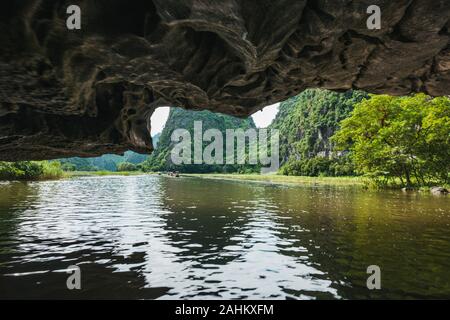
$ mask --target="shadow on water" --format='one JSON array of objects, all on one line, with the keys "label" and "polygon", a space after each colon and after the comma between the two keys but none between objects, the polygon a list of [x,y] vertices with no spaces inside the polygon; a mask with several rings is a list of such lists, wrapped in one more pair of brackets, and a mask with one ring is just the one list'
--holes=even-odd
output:
[{"label": "shadow on water", "polygon": [[[0,299],[34,299],[38,298],[63,299],[93,298],[100,299],[154,299],[164,295],[169,289],[165,287],[146,287],[146,280],[139,267],[146,262],[146,251],[138,251],[139,243],[133,243],[134,252],[123,254],[117,245],[119,229],[112,225],[103,230],[101,225],[96,226],[96,220],[91,220],[91,214],[96,216],[113,211],[113,205],[109,204],[108,197],[113,195],[108,184],[87,179],[80,183],[72,181],[64,181],[33,183],[10,183],[1,185],[0,208]],[[82,273],[82,290],[67,290],[66,282],[70,274],[65,271],[71,265],[79,266]]]},{"label": "shadow on water", "polygon": [[[359,189],[323,187],[291,187],[196,179],[142,176],[138,177],[100,177],[36,183],[0,184],[0,298],[145,298],[149,299],[226,298],[319,298],[323,299],[344,298],[450,298],[450,213],[449,198],[393,192],[366,192]],[[379,265],[382,272],[382,291],[369,291],[366,286],[368,265]],[[81,267],[82,290],[68,290],[65,285],[68,274],[64,272],[71,264]]]}]

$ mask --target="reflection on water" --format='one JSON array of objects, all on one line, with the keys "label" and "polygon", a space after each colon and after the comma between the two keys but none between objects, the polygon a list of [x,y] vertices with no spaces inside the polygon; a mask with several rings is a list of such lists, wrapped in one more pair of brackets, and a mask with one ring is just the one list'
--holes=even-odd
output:
[{"label": "reflection on water", "polygon": [[[287,187],[225,181],[208,181],[192,178],[172,178],[152,176],[133,177],[99,177],[36,183],[0,183],[0,298],[87,298],[210,299],[319,298],[323,299],[388,298],[450,298],[450,198],[416,194],[403,194],[395,192],[368,192],[346,188],[306,187]],[[80,265],[82,277],[82,291],[69,291],[66,287],[66,267]],[[368,265],[379,265],[382,272],[382,291],[369,291],[366,287]]]}]

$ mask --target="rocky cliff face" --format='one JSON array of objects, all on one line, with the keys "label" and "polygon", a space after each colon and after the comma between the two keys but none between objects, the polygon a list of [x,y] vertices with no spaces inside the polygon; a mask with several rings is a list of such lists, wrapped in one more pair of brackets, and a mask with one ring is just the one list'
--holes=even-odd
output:
[{"label": "rocky cliff face", "polygon": [[333,154],[334,145],[330,140],[337,130],[341,121],[349,117],[354,108],[354,105],[369,97],[365,92],[350,90],[344,93],[338,93],[326,90],[314,89],[307,89],[299,95],[289,99],[280,105],[279,112],[270,127],[272,129],[278,129],[280,134],[280,157],[282,165],[289,160],[299,160],[317,157],[331,157]]},{"label": "rocky cliff face", "polygon": [[[420,91],[433,95],[450,94],[450,2],[446,0],[337,0],[333,1],[323,0],[95,0],[23,0],[1,2],[0,8],[0,160],[46,159],[71,156],[95,156],[105,153],[121,153],[129,149],[142,153],[151,151],[150,118],[155,108],[162,105],[181,106],[187,109],[211,110],[237,116],[246,116],[265,106],[298,94],[307,88],[325,88],[334,90],[361,89],[374,93],[404,94]],[[367,7],[373,4],[380,5],[382,12],[382,30],[367,30]],[[76,3],[81,9],[82,30],[66,29],[67,7]]]}]

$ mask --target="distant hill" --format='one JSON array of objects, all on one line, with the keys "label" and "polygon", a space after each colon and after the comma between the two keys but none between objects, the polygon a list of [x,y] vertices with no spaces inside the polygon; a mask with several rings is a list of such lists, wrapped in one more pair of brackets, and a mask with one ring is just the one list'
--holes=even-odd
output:
[{"label": "distant hill", "polygon": [[220,130],[225,135],[226,129],[236,129],[240,128],[246,130],[250,128],[256,128],[254,121],[251,117],[243,119],[208,111],[191,111],[178,108],[171,108],[168,120],[159,138],[159,142],[158,146],[149,158],[141,165],[148,171],[167,171],[174,170],[182,172],[240,172],[257,170],[257,168],[243,165],[186,165],[176,166],[171,162],[170,155],[173,145],[171,138],[172,132],[177,129],[187,129],[193,137],[194,125],[194,121],[202,121],[203,127],[203,132],[212,128]]},{"label": "distant hill", "polygon": [[[139,154],[132,151],[126,151],[124,156],[107,154],[99,157],[91,158],[80,158],[78,157],[62,159],[57,160],[62,164],[64,168],[72,170],[81,171],[109,171],[116,172],[119,163],[128,162],[136,165],[142,163],[148,159],[148,155]],[[159,133],[152,137],[154,147],[156,148],[161,134]]]}]

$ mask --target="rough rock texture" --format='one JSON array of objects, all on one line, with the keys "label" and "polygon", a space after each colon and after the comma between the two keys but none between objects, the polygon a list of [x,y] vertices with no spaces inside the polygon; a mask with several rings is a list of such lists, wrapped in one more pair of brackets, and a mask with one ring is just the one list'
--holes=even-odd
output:
[{"label": "rough rock texture", "polygon": [[435,195],[445,195],[449,194],[449,191],[446,189],[442,187],[432,187],[430,190],[431,193]]},{"label": "rough rock texture", "polygon": [[[0,160],[45,159],[68,156],[94,156],[106,153],[121,153],[129,149],[139,152],[151,152],[150,117],[156,107],[166,105],[180,106],[189,109],[207,109],[238,116],[246,116],[267,105],[286,99],[308,88],[326,88],[336,90],[361,89],[374,93],[405,94],[420,91],[433,95],[450,94],[450,0],[444,0],[126,0],[22,0],[0,2]],[[69,31],[66,27],[67,6],[78,3],[82,10],[82,30]],[[382,30],[367,30],[367,7],[374,3],[382,8]]]}]

